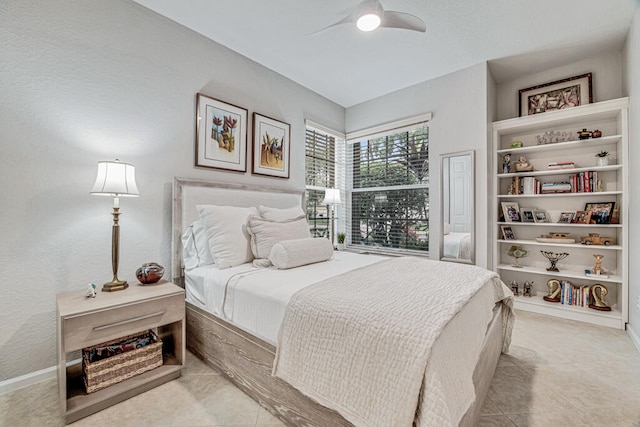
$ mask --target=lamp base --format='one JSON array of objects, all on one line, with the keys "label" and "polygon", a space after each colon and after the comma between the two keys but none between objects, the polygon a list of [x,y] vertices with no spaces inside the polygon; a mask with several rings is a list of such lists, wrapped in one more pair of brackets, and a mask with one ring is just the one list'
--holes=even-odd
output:
[{"label": "lamp base", "polygon": [[109,282],[104,284],[101,290],[104,292],[111,292],[118,291],[126,289],[130,285],[125,281],[115,280],[111,282]]}]

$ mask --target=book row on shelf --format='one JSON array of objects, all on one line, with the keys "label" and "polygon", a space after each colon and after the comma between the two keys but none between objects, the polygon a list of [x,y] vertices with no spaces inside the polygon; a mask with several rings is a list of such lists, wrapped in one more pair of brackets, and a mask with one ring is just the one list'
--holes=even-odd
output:
[{"label": "book row on shelf", "polygon": [[513,177],[511,186],[508,195],[520,195],[564,193],[586,193],[599,192],[603,191],[601,182],[598,180],[598,171],[588,171],[572,174],[568,181],[554,182],[542,182],[533,177]]}]

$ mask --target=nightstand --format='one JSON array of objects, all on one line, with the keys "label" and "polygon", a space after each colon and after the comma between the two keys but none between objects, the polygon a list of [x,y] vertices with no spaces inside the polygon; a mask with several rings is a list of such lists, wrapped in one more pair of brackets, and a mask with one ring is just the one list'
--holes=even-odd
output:
[{"label": "nightstand", "polygon": [[[57,349],[59,396],[66,423],[70,423],[141,393],[180,376],[185,357],[185,295],[183,289],[166,280],[152,285],[132,285],[126,290],[115,292],[98,292],[96,298],[86,298],[85,289],[57,294]],[[163,365],[159,367],[101,390],[89,394],[85,392],[82,376],[82,363],[77,363],[67,366],[67,354],[84,348],[146,330],[156,328],[158,337],[163,341]]]}]

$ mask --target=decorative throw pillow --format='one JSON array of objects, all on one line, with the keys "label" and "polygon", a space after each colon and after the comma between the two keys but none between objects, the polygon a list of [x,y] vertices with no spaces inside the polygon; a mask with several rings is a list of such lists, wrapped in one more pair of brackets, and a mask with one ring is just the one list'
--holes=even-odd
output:
[{"label": "decorative throw pillow", "polygon": [[261,217],[266,220],[275,221],[284,221],[293,219],[298,218],[305,215],[304,211],[300,206],[296,206],[289,208],[282,209],[278,208],[268,207],[260,205],[258,209]]},{"label": "decorative throw pillow", "polygon": [[208,238],[201,221],[194,221],[185,231],[182,237],[184,267],[188,270],[201,266],[214,264],[214,260],[209,249],[208,242]]},{"label": "decorative throw pillow", "polygon": [[[304,214],[296,218],[284,221],[272,221],[266,220],[258,216],[250,216],[247,220],[247,228],[251,238],[251,249],[253,254],[256,259],[268,259],[271,249],[274,244],[283,240],[300,239],[309,237],[310,235],[307,221]],[[254,265],[258,265],[254,261]]]},{"label": "decorative throw pillow", "polygon": [[332,244],[327,238],[306,238],[304,239],[290,240],[282,241],[273,245],[270,254],[269,259],[274,266],[278,269],[287,269],[309,264],[326,261],[332,257],[334,249]]},{"label": "decorative throw pillow", "polygon": [[208,238],[209,249],[216,265],[220,270],[252,261],[254,256],[251,251],[250,238],[246,228],[247,218],[251,215],[257,215],[258,211],[255,207],[242,207],[207,205],[197,205],[197,209]]}]

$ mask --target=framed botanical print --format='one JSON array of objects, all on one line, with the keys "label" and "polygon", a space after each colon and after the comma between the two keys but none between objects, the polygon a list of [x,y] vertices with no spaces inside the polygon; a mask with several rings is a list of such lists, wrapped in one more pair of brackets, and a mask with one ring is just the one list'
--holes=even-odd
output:
[{"label": "framed botanical print", "polygon": [[253,162],[252,173],[255,174],[289,179],[290,155],[290,124],[253,112],[254,129],[253,138]]},{"label": "framed botanical print", "polygon": [[196,122],[197,132],[195,166],[222,169],[241,172],[246,172],[247,154],[247,131],[248,111],[243,108],[215,99],[199,93],[197,97],[197,118]]}]

